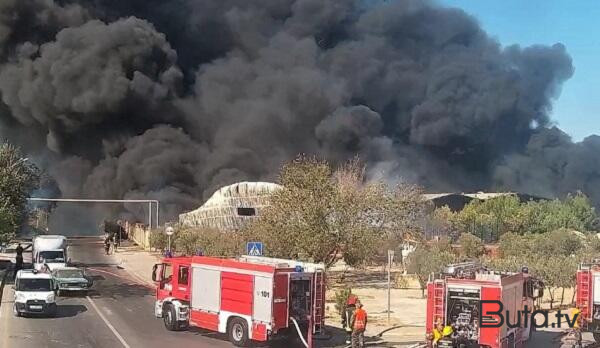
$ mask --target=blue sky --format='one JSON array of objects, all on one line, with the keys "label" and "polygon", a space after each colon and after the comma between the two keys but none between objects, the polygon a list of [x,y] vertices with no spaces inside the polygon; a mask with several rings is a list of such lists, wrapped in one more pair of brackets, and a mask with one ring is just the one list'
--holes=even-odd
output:
[{"label": "blue sky", "polygon": [[598,86],[600,82],[600,2],[593,0],[562,1],[551,0],[437,0],[444,6],[461,8],[478,19],[485,31],[503,45],[518,44],[522,45],[563,43],[572,57],[575,68],[574,76],[563,85],[561,96],[555,102],[551,118],[559,127],[578,141],[591,134],[600,134],[600,98]]}]

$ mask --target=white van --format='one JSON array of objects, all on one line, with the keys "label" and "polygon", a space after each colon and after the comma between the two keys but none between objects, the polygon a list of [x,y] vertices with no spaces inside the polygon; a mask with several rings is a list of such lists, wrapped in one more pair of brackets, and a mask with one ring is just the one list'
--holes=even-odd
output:
[{"label": "white van", "polygon": [[56,316],[57,309],[54,283],[51,275],[47,273],[42,273],[35,270],[21,270],[17,272],[14,288],[14,304],[13,311],[15,316],[20,316],[24,314],[41,314],[51,316]]},{"label": "white van", "polygon": [[68,263],[67,246],[67,237],[60,235],[40,235],[33,238],[33,263],[34,269],[41,271],[46,269],[46,266],[50,272],[51,271],[57,268],[66,267]]}]

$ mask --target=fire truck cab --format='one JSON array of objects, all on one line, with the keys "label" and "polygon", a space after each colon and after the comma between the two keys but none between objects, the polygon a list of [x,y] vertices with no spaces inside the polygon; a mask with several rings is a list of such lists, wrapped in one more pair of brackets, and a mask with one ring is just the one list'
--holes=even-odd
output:
[{"label": "fire truck cab", "polygon": [[246,346],[252,341],[266,341],[289,330],[293,330],[305,337],[304,331],[309,338],[314,334],[320,333],[324,322],[325,281],[323,265],[263,257],[247,256],[231,259],[200,256],[164,258],[161,263],[154,265],[152,278],[156,285],[155,316],[163,319],[166,328],[172,331],[181,330],[193,326],[228,334],[229,339],[235,346]]},{"label": "fire truck cab", "polygon": [[581,329],[592,333],[595,341],[600,344],[600,259],[596,259],[591,262],[580,264],[576,277],[576,306],[580,311],[580,316],[579,320]]},{"label": "fire truck cab", "polygon": [[[451,335],[440,340],[437,347],[487,347],[491,348],[522,347],[529,338],[531,330],[531,323],[525,328],[523,324],[513,328],[507,327],[507,319],[513,324],[517,322],[518,313],[522,313],[526,305],[531,313],[534,309],[534,299],[543,295],[543,284],[538,280],[529,276],[527,271],[516,273],[502,273],[490,271],[475,262],[467,262],[456,264],[448,265],[442,274],[431,277],[427,285],[427,303],[426,332],[430,338],[437,323],[441,322],[443,326],[451,326],[453,330]],[[480,301],[499,301],[503,304],[502,314],[506,317],[506,312],[510,313],[510,318],[506,318],[500,327],[485,327],[488,323],[499,324],[501,318],[485,314],[499,310],[499,305],[491,303],[484,303]],[[480,317],[483,313],[482,322],[484,327],[480,327]]]}]

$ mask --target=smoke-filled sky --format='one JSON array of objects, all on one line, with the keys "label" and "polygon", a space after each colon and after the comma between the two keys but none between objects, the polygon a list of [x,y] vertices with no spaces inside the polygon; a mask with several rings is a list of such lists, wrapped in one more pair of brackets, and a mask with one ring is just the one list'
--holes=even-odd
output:
[{"label": "smoke-filled sky", "polygon": [[573,60],[575,74],[563,86],[560,98],[553,104],[552,119],[561,129],[579,141],[589,135],[600,132],[600,118],[594,116],[600,113],[600,98],[598,98],[596,85],[600,77],[600,69],[596,69],[600,55],[600,35],[586,34],[600,32],[600,3],[595,0],[564,1],[558,0],[491,0],[483,1],[461,0],[437,0],[442,4],[453,7],[460,7],[477,18],[485,30],[504,44],[518,43],[527,45],[536,44],[550,44],[561,42],[566,45]]},{"label": "smoke-filled sky", "polygon": [[[563,44],[503,47],[482,30],[476,20],[459,9],[442,8],[426,1],[292,0],[134,0],[117,2],[108,0],[3,0],[0,4],[0,136],[19,145],[54,178],[63,197],[160,199],[164,219],[196,207],[219,186],[243,180],[274,180],[279,165],[299,153],[313,153],[336,162],[358,155],[369,164],[371,178],[417,182],[431,191],[512,190],[551,197],[580,189],[600,203],[600,161],[595,160],[600,146],[600,137],[593,136],[575,144],[562,130],[552,127],[549,115],[562,83],[574,75],[573,62]],[[59,207],[54,215],[55,222],[86,218],[78,208]],[[127,207],[129,212],[143,218],[142,207]]]}]

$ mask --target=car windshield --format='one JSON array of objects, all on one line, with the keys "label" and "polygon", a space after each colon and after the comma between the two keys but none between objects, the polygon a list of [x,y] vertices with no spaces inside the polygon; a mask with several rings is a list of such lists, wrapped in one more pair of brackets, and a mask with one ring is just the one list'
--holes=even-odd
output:
[{"label": "car windshield", "polygon": [[52,285],[50,279],[34,279],[22,278],[17,280],[16,287],[16,291],[52,291]]},{"label": "car windshield", "polygon": [[83,278],[84,276],[82,271],[80,270],[58,270],[60,271],[56,271],[56,277],[59,278]]},{"label": "car windshield", "polygon": [[63,251],[42,251],[39,256],[40,262],[51,263],[63,263],[64,261],[64,255]]}]

